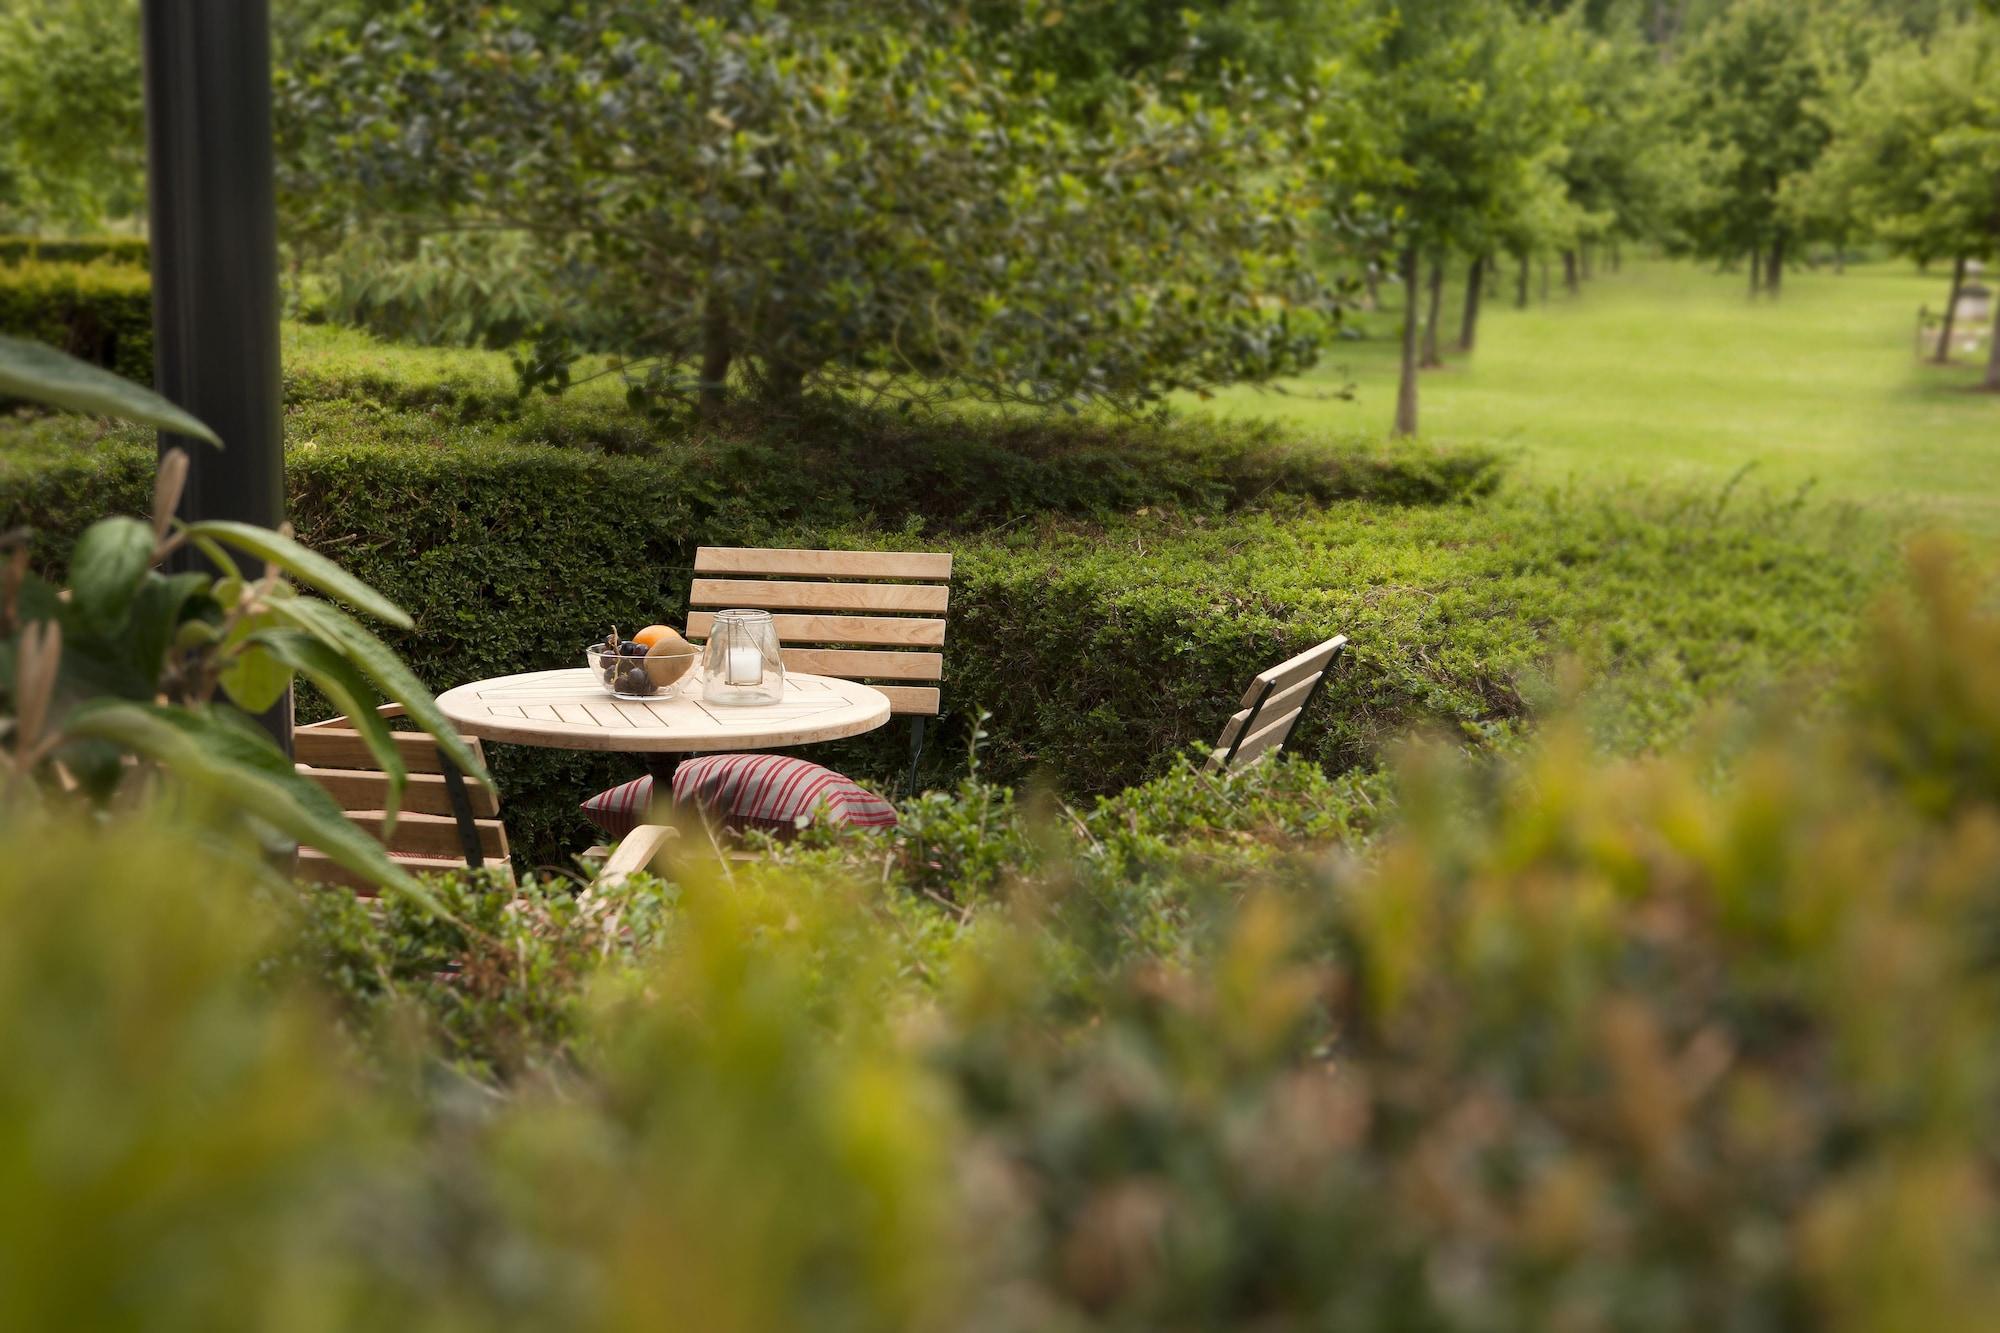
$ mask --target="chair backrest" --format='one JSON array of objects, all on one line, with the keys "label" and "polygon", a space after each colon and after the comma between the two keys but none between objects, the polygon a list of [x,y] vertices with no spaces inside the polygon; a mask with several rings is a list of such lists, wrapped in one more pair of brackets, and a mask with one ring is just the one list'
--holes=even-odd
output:
[{"label": "chair backrest", "polygon": [[1241,706],[1227,722],[1208,761],[1209,769],[1226,770],[1283,748],[1324,678],[1343,656],[1347,642],[1346,636],[1336,636],[1255,676],[1242,698]]},{"label": "chair backrest", "polygon": [[718,609],[742,608],[771,610],[788,669],[866,681],[889,697],[892,713],[921,718],[938,714],[952,560],[951,553],[844,551],[702,547],[697,550],[687,630],[690,640],[706,641]]},{"label": "chair backrest", "polygon": [[[343,717],[295,727],[293,739],[296,770],[326,790],[357,825],[383,843],[394,859],[411,872],[446,871],[483,863],[507,870],[509,846],[496,791],[476,778],[458,773],[429,736],[421,732],[393,732],[394,742],[410,774],[394,826],[385,833],[385,809],[388,781],[359,732]],[[372,885],[331,861],[316,849],[302,848],[299,854],[300,878],[372,891]],[[387,718],[402,715],[399,704],[377,710]],[[476,738],[464,738],[483,761],[483,749]]]}]

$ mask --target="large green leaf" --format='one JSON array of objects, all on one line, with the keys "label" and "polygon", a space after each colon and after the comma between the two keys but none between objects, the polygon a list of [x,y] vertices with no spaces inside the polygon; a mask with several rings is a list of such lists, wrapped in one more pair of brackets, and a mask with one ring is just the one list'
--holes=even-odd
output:
[{"label": "large green leaf", "polygon": [[154,572],[143,580],[133,600],[128,631],[129,658],[149,680],[156,681],[165,655],[191,599],[207,591],[210,584],[209,575],[193,572],[165,575]]},{"label": "large green leaf", "polygon": [[210,442],[220,448],[222,442],[208,427],[155,392],[41,343],[0,336],[0,395],[75,411],[118,418]]},{"label": "large green leaf", "polygon": [[220,684],[231,701],[250,714],[261,713],[277,704],[291,684],[293,672],[287,664],[261,646],[252,644],[237,652],[220,676]]},{"label": "large green leaf", "polygon": [[71,737],[111,741],[170,770],[176,778],[221,805],[232,807],[264,821],[296,841],[319,849],[337,864],[364,876],[385,889],[405,895],[440,916],[449,915],[426,888],[394,864],[382,846],[349,821],[323,790],[292,771],[280,753],[274,767],[239,730],[209,717],[155,706],[122,702],[98,702],[79,709],[69,718],[65,728]]},{"label": "large green leaf", "polygon": [[73,601],[89,626],[106,633],[116,628],[124,618],[151,565],[155,537],[147,525],[133,518],[115,517],[101,520],[87,529],[78,540],[72,554],[69,573]]},{"label": "large green leaf", "polygon": [[238,522],[215,520],[189,524],[189,535],[199,539],[217,540],[249,553],[322,592],[400,629],[413,628],[413,620],[398,606],[329,559],[274,531]]},{"label": "large green leaf", "polygon": [[344,715],[363,739],[388,781],[384,812],[386,827],[392,827],[408,777],[407,767],[386,723],[376,711],[378,693],[347,659],[310,634],[295,630],[265,629],[254,635],[255,642],[318,686]]},{"label": "large green leaf", "polygon": [[492,786],[490,774],[437,707],[428,690],[389,647],[351,617],[330,604],[302,598],[274,601],[270,613],[308,632],[359,667],[387,697],[403,705],[408,717],[436,740],[442,750],[464,772]]}]

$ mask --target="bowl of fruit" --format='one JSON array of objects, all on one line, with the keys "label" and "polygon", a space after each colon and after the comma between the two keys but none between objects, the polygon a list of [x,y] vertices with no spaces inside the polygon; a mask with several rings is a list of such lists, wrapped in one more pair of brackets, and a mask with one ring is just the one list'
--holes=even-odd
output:
[{"label": "bowl of fruit", "polygon": [[671,698],[696,683],[702,650],[688,642],[673,628],[655,624],[635,633],[630,639],[621,639],[615,626],[604,640],[586,648],[587,665],[613,697],[630,700]]}]

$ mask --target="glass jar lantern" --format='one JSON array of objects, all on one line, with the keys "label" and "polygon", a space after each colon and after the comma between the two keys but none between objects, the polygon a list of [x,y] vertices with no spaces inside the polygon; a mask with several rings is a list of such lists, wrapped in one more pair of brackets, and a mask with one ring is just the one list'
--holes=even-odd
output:
[{"label": "glass jar lantern", "polygon": [[783,698],[785,669],[771,614],[763,610],[727,609],[717,612],[702,658],[703,697],[706,702],[728,705],[759,705],[779,702]]}]

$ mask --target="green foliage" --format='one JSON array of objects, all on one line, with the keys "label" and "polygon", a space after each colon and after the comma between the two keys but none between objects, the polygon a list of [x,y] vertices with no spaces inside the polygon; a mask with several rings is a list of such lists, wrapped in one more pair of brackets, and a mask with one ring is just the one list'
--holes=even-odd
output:
[{"label": "green foliage", "polygon": [[0,227],[34,231],[100,227],[107,218],[128,218],[143,213],[145,149],[137,6],[130,0],[12,0],[0,14]]},{"label": "green foliage", "polygon": [[397,238],[356,230],[325,255],[314,257],[299,300],[301,318],[363,329],[390,340],[429,346],[510,347],[534,333],[558,330],[587,347],[616,339],[576,311],[573,293],[544,275],[529,244],[520,235],[444,235]]},{"label": "green foliage", "polygon": [[[421,4],[322,36],[280,82],[289,207],[342,227],[359,200],[408,215],[413,226],[491,228],[537,237],[555,260],[584,259],[582,302],[600,313],[641,362],[625,369],[636,396],[719,399],[732,365],[768,396],[790,400],[810,381],[906,398],[959,394],[1040,406],[1101,402],[1133,408],[1174,389],[1266,378],[1310,363],[1332,309],[1303,255],[1297,184],[1267,127],[1196,99],[1136,88],[1086,132],[994,70],[937,6],[780,8],[743,0],[532,10],[457,3]],[[522,364],[528,382],[563,388],[575,348],[555,336]]]},{"label": "green foliage", "polygon": [[1178,747],[1215,740],[1226,708],[1257,670],[1339,632],[1351,636],[1351,654],[1293,740],[1300,749],[1339,769],[1368,761],[1414,725],[1476,745],[1507,735],[1544,701],[1552,651],[1575,652],[1595,675],[1599,735],[1620,750],[1670,743],[1711,699],[1738,697],[1853,635],[1852,607],[1876,577],[1880,558],[1809,511],[1752,501],[1742,513],[1676,496],[1514,495],[1475,506],[1393,510],[1339,503],[1320,513],[1255,514],[1229,523],[1190,522],[1170,515],[1101,526],[1047,523],[960,549],[948,696],[956,706],[976,702],[993,711],[991,764],[1005,776],[1041,770],[1064,790],[1106,792],[1160,768]]},{"label": "green foliage", "polygon": [[1787,704],[1730,764],[1710,750],[1605,762],[1564,727],[1507,761],[1471,764],[1422,748],[1403,762],[1394,817],[1370,814],[1383,793],[1282,763],[1212,783],[1187,769],[1091,810],[1024,815],[972,783],[955,804],[1019,853],[1013,871],[924,880],[934,856],[889,834],[822,839],[763,862],[720,865],[699,852],[610,893],[451,887],[458,926],[316,896],[279,907],[142,812],[104,830],[8,813],[0,832],[0,1126],[15,1149],[0,1166],[0,1316],[24,1327],[114,1327],[143,1286],[147,1321],[182,1326],[838,1329],[1422,1328],[1986,1328],[1995,1300],[1989,1172],[2000,1072],[1992,1031],[2000,779],[2000,628],[1948,560],[1923,552],[1909,594],[1880,606],[1839,716],[1805,724]]},{"label": "green foliage", "polygon": [[123,265],[147,266],[150,256],[150,244],[145,238],[121,236],[81,237],[53,237],[26,235],[0,235],[0,265],[34,262],[57,264],[86,264],[101,260]]},{"label": "green foliage", "polygon": [[150,279],[145,269],[121,264],[37,262],[32,260],[0,268],[0,334],[42,342],[140,383],[151,384],[153,374],[153,336]]}]

